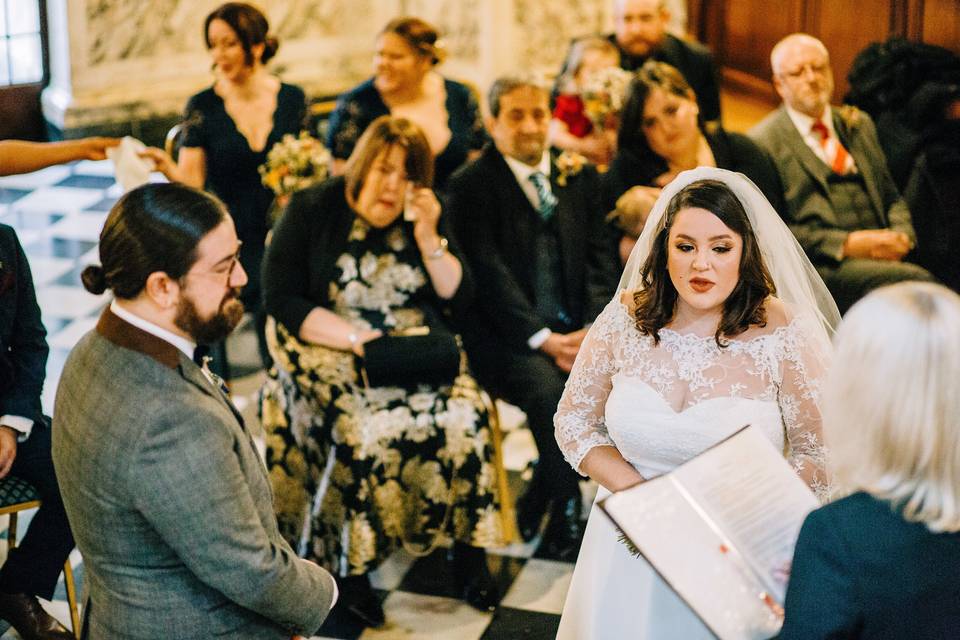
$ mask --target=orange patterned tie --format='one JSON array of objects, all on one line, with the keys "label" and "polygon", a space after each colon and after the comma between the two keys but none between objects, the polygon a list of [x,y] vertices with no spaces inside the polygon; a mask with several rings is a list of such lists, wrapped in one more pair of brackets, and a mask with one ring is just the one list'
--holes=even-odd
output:
[{"label": "orange patterned tie", "polygon": [[811,130],[820,136],[820,145],[824,152],[832,171],[837,174],[843,175],[848,172],[848,164],[849,154],[838,138],[831,139],[830,131],[822,121],[818,120],[812,125]]}]

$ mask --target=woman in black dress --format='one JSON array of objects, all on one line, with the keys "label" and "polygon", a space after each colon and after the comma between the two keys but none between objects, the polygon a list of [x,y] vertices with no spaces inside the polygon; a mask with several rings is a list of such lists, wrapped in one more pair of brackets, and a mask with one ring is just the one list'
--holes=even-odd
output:
[{"label": "woman in black dress", "polygon": [[427,553],[452,537],[455,576],[463,598],[484,611],[496,604],[496,590],[486,566],[484,548],[500,544],[503,529],[499,495],[505,481],[494,465],[493,437],[486,406],[472,377],[462,367],[455,379],[431,380],[409,373],[404,381],[379,381],[362,373],[382,336],[415,331],[450,335],[449,316],[469,308],[472,285],[452,240],[446,241],[440,203],[431,189],[432,159],[424,133],[409,120],[383,116],[367,127],[347,165],[345,175],[295,193],[276,229],[264,263],[265,306],[272,319],[266,328],[275,360],[262,394],[261,415],[267,438],[267,462],[282,534],[297,548],[336,575],[341,585],[341,605],[372,627],[383,623],[383,609],[371,590],[368,574],[401,545],[413,553]]},{"label": "woman in black dress", "polygon": [[[261,307],[260,269],[268,226],[268,212],[273,199],[273,193],[262,185],[258,167],[266,161],[267,153],[286,134],[296,134],[303,128],[306,112],[304,92],[299,87],[281,82],[263,66],[277,53],[278,41],[268,34],[268,22],[260,11],[245,3],[226,3],[206,17],[204,35],[218,77],[213,86],[191,97],[186,106],[180,153],[176,163],[162,150],[149,148],[146,152],[168,179],[208,190],[216,195],[227,205],[243,247],[240,260],[250,279],[241,297],[246,308],[255,315],[264,363],[270,362],[262,334],[263,318]],[[225,357],[213,364],[227,378]]]},{"label": "woman in black dress", "polygon": [[395,19],[386,25],[378,37],[374,65],[374,76],[341,96],[330,118],[327,133],[327,145],[334,158],[334,173],[340,173],[359,137],[374,119],[387,114],[412,120],[424,131],[435,159],[434,188],[442,191],[449,176],[484,145],[486,136],[476,98],[470,88],[463,84],[443,77],[433,69],[443,60],[446,51],[440,46],[436,29],[419,18],[405,17]]},{"label": "woman in black dress", "polygon": [[[630,191],[625,200],[628,208],[632,200],[653,204],[663,188],[680,172],[702,166],[722,168],[743,173],[756,184],[776,211],[783,212],[783,194],[778,174],[767,154],[746,136],[714,126],[709,128],[703,127],[695,94],[678,70],[668,64],[651,60],[644,64],[631,82],[622,112],[616,154],[609,169],[602,177],[603,199],[608,211],[625,208],[625,202],[619,198]],[[621,255],[625,261],[642,229],[643,216],[636,216],[637,229],[628,224],[621,224],[624,235],[621,245]]]}]

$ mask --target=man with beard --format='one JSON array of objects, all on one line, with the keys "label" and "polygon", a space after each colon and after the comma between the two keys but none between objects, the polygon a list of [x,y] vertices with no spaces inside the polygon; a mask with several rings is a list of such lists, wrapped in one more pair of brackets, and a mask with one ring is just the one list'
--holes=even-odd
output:
[{"label": "man with beard", "polygon": [[100,236],[101,266],[89,266],[83,273],[84,286],[95,295],[111,289],[115,298],[94,329],[79,342],[67,360],[56,398],[53,455],[67,512],[84,560],[89,598],[84,610],[85,637],[91,640],[179,638],[289,639],[292,634],[314,635],[338,595],[333,578],[319,566],[298,558],[278,533],[266,471],[242,419],[213,376],[193,362],[196,344],[224,339],[240,320],[244,309],[237,296],[248,278],[238,260],[240,246],[231,219],[222,203],[198,190],[175,184],[149,184],[129,192],[112,208]]},{"label": "man with beard", "polygon": [[494,141],[476,161],[460,169],[449,181],[447,209],[474,276],[478,293],[476,306],[464,330],[465,345],[481,384],[523,409],[538,448],[539,460],[525,495],[517,502],[520,534],[528,541],[538,533],[544,514],[550,512],[540,549],[546,556],[572,562],[579,546],[581,497],[576,473],[565,463],[554,436],[553,418],[566,380],[586,332],[585,325],[593,320],[612,297],[619,273],[614,239],[606,234],[596,171],[592,165],[556,163],[545,142],[550,116],[547,91],[527,78],[504,77],[495,81],[490,89],[487,127]]},{"label": "man with beard", "polygon": [[893,181],[871,117],[851,107],[836,109],[829,104],[835,86],[828,52],[821,40],[798,32],[782,39],[771,52],[774,85],[784,104],[758,124],[749,135],[770,153],[784,186],[787,210],[781,212],[843,312],[871,289],[905,280],[933,280],[925,269],[905,261],[917,241],[910,212]]},{"label": "man with beard", "polygon": [[[679,70],[694,92],[702,120],[708,121],[720,121],[720,103],[718,71],[710,52],[706,47],[692,40],[681,39],[668,32],[670,14],[666,0],[613,0],[614,32],[603,36],[617,47],[620,52],[620,66],[626,71],[637,71],[649,59],[667,63]],[[564,78],[566,70],[564,66],[557,78]],[[564,60],[569,60],[569,53]]]}]

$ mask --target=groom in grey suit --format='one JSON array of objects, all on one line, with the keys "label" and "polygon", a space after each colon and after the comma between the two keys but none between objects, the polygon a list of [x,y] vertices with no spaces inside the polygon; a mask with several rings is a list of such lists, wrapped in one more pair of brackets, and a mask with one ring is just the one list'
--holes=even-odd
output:
[{"label": "groom in grey suit", "polygon": [[243,316],[238,294],[247,277],[238,261],[240,244],[227,211],[219,201],[199,191],[175,184],[149,184],[126,194],[111,210],[100,237],[101,266],[89,266],[83,273],[84,286],[95,295],[111,288],[115,298],[93,331],[84,336],[68,357],[56,398],[53,454],[66,509],[85,563],[89,599],[84,611],[83,636],[92,640],[203,639],[226,636],[234,640],[288,639],[297,634],[314,635],[338,596],[332,576],[317,565],[297,557],[278,532],[267,474],[247,428],[216,377],[194,363],[196,343],[209,344],[225,337]]},{"label": "groom in grey suit", "polygon": [[834,87],[828,52],[822,42],[806,34],[791,34],[779,42],[771,53],[775,87],[785,103],[750,131],[750,136],[770,153],[784,183],[787,211],[781,212],[832,293],[842,312],[873,288],[904,280],[933,280],[925,269],[904,260],[917,241],[908,207],[897,190],[886,163],[872,120],[864,113],[849,108],[837,110],[828,104]]}]

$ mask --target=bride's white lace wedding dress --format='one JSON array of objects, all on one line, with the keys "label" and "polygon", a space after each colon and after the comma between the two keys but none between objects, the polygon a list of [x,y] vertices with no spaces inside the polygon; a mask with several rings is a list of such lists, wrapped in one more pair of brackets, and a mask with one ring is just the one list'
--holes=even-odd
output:
[{"label": "bride's white lace wedding dress", "polygon": [[[648,480],[691,458],[748,423],[762,428],[771,441],[783,450],[803,478],[816,488],[823,466],[817,391],[825,359],[801,318],[771,320],[765,328],[754,327],[719,347],[713,337],[686,335],[662,328],[659,345],[636,329],[633,316],[620,300],[613,300],[597,319],[582,346],[556,415],[557,440],[574,469],[592,447],[613,446]],[[557,638],[568,640],[623,638],[657,640],[711,638],[715,637],[643,560],[629,553],[609,519],[594,505],[567,597]],[[601,488],[597,500],[609,494]]]}]

